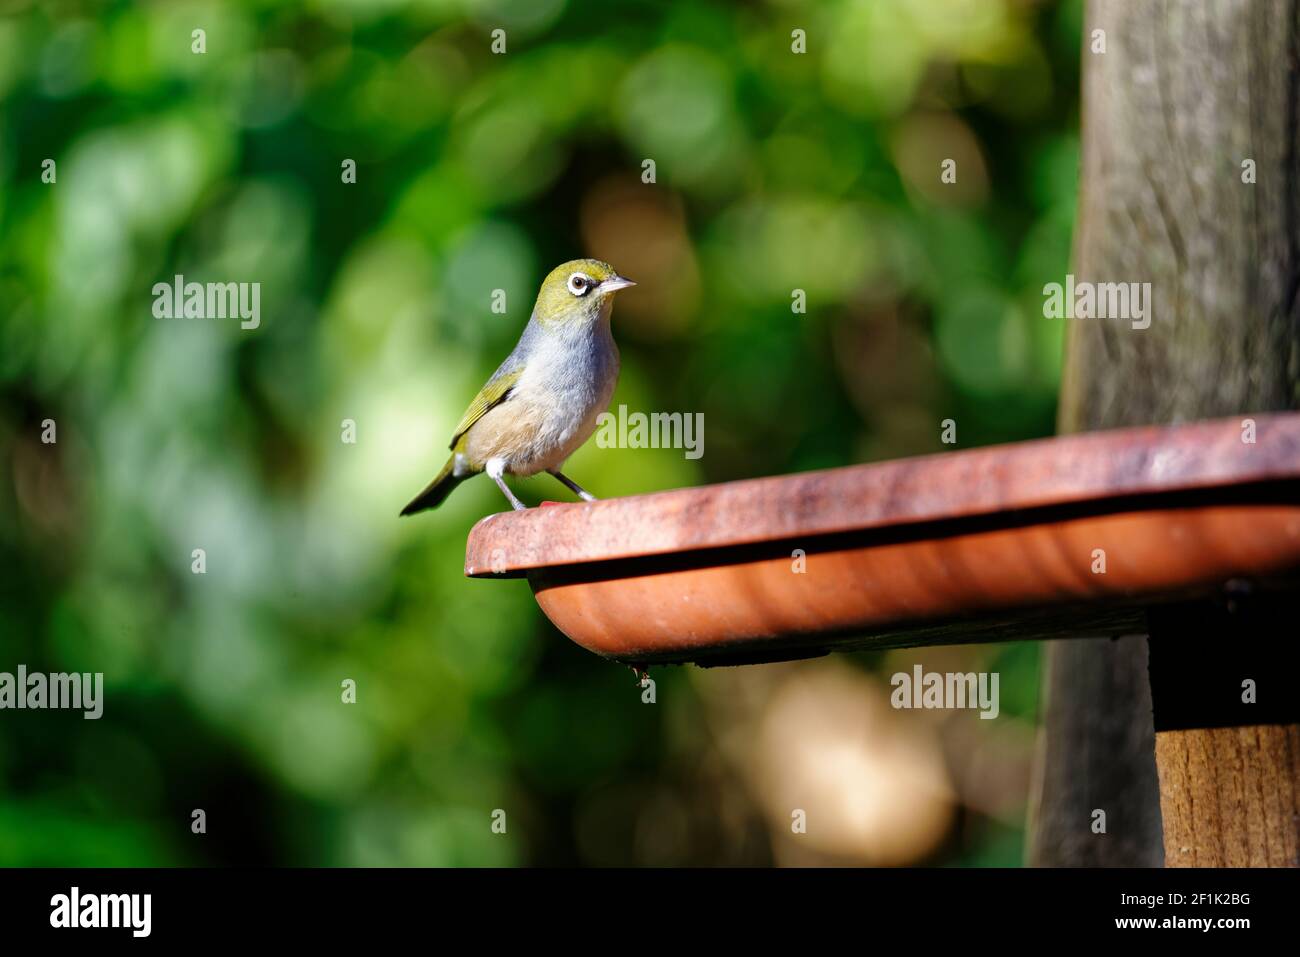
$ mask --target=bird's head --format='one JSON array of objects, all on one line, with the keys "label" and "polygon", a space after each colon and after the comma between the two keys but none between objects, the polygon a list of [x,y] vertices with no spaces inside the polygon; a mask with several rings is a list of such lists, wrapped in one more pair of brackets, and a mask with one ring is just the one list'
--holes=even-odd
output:
[{"label": "bird's head", "polygon": [[557,266],[543,281],[535,307],[535,314],[542,325],[556,327],[591,323],[603,313],[607,315],[614,292],[636,284],[620,275],[608,264],[594,259],[579,259]]}]

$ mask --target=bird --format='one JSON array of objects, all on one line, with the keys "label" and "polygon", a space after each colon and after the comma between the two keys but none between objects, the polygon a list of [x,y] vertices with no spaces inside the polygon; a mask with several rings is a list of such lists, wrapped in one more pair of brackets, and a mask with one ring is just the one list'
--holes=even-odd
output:
[{"label": "bird", "polygon": [[607,410],[619,375],[619,353],[609,325],[615,292],[636,285],[604,261],[578,258],[555,267],[542,282],[532,314],[516,345],[472,401],[454,431],[450,444],[451,455],[439,473],[400,513],[403,517],[439,506],[459,484],[484,471],[492,478],[515,510],[527,509],[504,481],[505,474],[526,477],[547,471],[586,502],[597,499],[561,471],[566,461],[595,431],[599,415]]}]

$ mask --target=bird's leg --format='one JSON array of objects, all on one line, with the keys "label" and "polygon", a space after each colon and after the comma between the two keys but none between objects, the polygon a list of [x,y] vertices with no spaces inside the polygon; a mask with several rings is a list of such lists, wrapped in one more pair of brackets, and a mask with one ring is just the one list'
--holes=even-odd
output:
[{"label": "bird's leg", "polygon": [[486,464],[485,470],[505,495],[515,510],[526,510],[526,506],[515,496],[504,481],[503,476],[505,465],[505,460],[498,458],[492,458]]},{"label": "bird's leg", "polygon": [[598,501],[596,497],[581,487],[575,482],[567,477],[557,469],[553,470],[549,470],[551,474],[565,485],[582,499],[586,501]]}]

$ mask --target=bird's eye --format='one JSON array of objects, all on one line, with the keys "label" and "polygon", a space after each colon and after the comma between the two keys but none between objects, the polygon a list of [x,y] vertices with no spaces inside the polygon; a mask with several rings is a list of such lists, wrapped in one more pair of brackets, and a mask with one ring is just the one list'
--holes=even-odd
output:
[{"label": "bird's eye", "polygon": [[593,283],[588,277],[581,273],[574,273],[569,277],[568,286],[570,292],[577,296],[581,296],[585,294],[588,289]]}]

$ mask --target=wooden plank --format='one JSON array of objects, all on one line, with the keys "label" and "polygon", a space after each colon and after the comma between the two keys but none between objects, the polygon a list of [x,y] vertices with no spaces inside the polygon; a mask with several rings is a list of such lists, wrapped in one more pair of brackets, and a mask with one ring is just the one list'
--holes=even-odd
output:
[{"label": "wooden plank", "polygon": [[[1140,632],[1146,605],[1192,595],[1213,595],[1234,579],[1293,589],[1300,583],[1300,502],[1244,504],[1144,510],[960,531],[921,526],[904,531],[799,539],[797,556],[791,542],[604,562],[561,565],[529,572],[528,579],[544,612],[561,631],[592,652],[630,663],[780,659],[849,648],[1018,639],[1048,635],[1080,637],[1124,633],[1097,626],[1096,617],[1126,609]],[[1095,570],[1097,548],[1109,556],[1104,573]]]},{"label": "wooden plank", "polygon": [[466,575],[490,576],[565,565],[807,539],[812,537],[990,517],[1002,522],[1009,513],[1053,510],[1058,518],[1074,506],[1077,511],[1117,510],[1128,500],[1159,498],[1172,504],[1175,493],[1210,492],[1300,479],[1300,415],[1255,417],[1254,442],[1244,443],[1242,417],[1170,427],[1120,430],[947,453],[881,463],[713,485],[631,497],[502,513],[483,519],[472,530],[467,544]]}]

